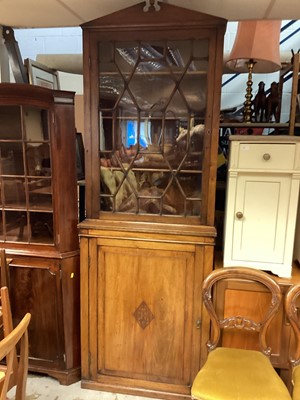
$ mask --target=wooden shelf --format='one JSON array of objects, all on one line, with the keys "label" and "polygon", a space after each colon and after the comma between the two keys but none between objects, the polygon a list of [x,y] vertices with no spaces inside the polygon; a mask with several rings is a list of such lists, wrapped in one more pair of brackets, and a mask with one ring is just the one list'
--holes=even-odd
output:
[{"label": "wooden shelf", "polygon": [[[220,127],[224,127],[231,128],[231,127],[236,128],[242,128],[246,127],[253,128],[289,128],[289,124],[287,123],[277,123],[273,122],[269,123],[263,123],[253,122],[249,123],[241,122],[231,122],[225,123],[227,122],[222,122],[221,124],[220,122]],[[299,126],[300,128],[300,124],[298,124]]]}]

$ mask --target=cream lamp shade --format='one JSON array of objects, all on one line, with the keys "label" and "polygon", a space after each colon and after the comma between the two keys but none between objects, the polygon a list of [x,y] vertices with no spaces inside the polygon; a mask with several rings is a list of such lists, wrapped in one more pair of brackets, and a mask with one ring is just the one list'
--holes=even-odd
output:
[{"label": "cream lamp shade", "polygon": [[243,120],[248,123],[252,122],[253,117],[252,102],[252,73],[268,73],[278,71],[281,67],[279,48],[281,20],[263,20],[261,21],[243,21],[239,22],[235,41],[231,52],[227,62],[228,67],[236,72],[248,72],[248,78],[244,105]]},{"label": "cream lamp shade", "polygon": [[258,21],[243,21],[239,22],[236,36],[234,44],[226,64],[232,70],[236,72],[249,72],[247,64],[248,60],[253,60],[253,73],[270,73],[280,70],[281,66],[279,45],[280,39],[281,20],[260,20]]}]

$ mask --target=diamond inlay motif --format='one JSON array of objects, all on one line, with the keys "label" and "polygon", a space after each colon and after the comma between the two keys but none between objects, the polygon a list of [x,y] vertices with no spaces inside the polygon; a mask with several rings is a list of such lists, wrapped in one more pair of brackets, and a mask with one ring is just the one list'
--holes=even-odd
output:
[{"label": "diamond inlay motif", "polygon": [[146,303],[143,301],[135,311],[133,314],[133,315],[138,323],[140,325],[142,329],[145,329],[155,317],[154,316]]}]

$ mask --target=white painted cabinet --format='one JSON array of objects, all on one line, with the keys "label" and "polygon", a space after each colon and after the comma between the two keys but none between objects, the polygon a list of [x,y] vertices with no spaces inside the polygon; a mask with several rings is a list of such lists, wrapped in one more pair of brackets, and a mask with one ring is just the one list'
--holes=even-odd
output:
[{"label": "white painted cabinet", "polygon": [[246,266],[273,272],[275,274],[282,277],[290,277],[291,273],[299,193],[300,167],[300,138],[292,136],[230,136],[230,148],[225,219],[224,258],[224,266]]}]

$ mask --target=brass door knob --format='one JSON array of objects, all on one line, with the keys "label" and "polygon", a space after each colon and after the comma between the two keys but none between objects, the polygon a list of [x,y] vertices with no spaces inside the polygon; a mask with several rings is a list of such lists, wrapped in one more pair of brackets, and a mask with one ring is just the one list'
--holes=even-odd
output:
[{"label": "brass door knob", "polygon": [[243,217],[243,213],[239,211],[240,212],[236,212],[236,216],[238,219],[242,219]]},{"label": "brass door knob", "polygon": [[198,319],[196,322],[196,328],[199,329],[201,328],[201,323],[202,323],[201,319]]}]

